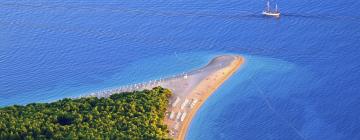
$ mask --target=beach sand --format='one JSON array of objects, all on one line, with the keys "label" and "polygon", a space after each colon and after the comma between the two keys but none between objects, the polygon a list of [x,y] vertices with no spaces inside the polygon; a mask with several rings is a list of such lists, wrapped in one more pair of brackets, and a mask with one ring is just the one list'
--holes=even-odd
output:
[{"label": "beach sand", "polygon": [[170,132],[169,137],[176,139],[184,139],[188,129],[188,127],[193,117],[201,106],[210,95],[227,79],[244,63],[244,58],[240,56],[234,55],[223,55],[214,58],[205,66],[201,68],[188,72],[162,79],[154,80],[148,82],[131,85],[124,86],[117,88],[102,91],[89,94],[89,96],[107,97],[113,94],[138,90],[151,89],[155,87],[160,86],[171,90],[174,95],[170,98],[170,102],[167,109],[166,116],[164,121],[168,128]]},{"label": "beach sand", "polygon": [[210,63],[200,69],[189,72],[180,76],[165,80],[166,81],[159,82],[159,85],[172,91],[174,95],[170,99],[170,103],[168,107],[166,116],[165,121],[170,131],[170,137],[177,139],[184,139],[186,135],[189,125],[193,117],[201,106],[212,93],[227,79],[237,70],[244,61],[244,58],[239,56],[233,55],[222,55],[224,56],[219,56],[210,61]]}]

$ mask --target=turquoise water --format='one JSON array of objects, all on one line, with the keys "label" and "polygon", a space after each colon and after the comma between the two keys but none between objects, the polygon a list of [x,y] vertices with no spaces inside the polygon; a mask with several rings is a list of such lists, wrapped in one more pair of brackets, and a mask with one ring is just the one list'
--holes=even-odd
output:
[{"label": "turquoise water", "polygon": [[284,16],[277,20],[259,15],[264,6],[264,1],[209,1],[205,0],[195,1],[75,1],[0,1],[0,106],[33,102],[46,102],[68,97],[74,97],[94,91],[160,78],[191,70],[204,65],[215,56],[226,53],[244,55],[247,63],[208,99],[196,115],[186,139],[335,139],[360,139],[360,101],[360,80],[360,63],[356,60],[360,60],[360,19],[359,14],[360,2],[354,0],[348,1],[333,0],[329,1],[277,1]]}]

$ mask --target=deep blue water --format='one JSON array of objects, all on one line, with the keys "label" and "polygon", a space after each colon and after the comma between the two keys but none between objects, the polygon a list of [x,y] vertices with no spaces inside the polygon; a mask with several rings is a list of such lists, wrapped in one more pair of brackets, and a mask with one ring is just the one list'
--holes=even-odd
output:
[{"label": "deep blue water", "polygon": [[309,139],[313,140],[324,139],[335,140],[339,139],[354,140],[360,139],[360,21],[360,2],[355,0],[297,1],[298,0],[277,1],[284,16],[279,19],[266,18],[259,15],[264,6],[264,1],[245,0],[215,1],[202,0],[196,1],[179,0],[167,1],[94,1],[5,1],[0,1],[0,106],[33,102],[46,102],[68,97],[74,97],[94,91],[163,77],[200,67],[205,64],[214,56],[225,53],[245,55],[247,63],[215,93],[208,99],[196,115],[190,127],[187,139]]}]

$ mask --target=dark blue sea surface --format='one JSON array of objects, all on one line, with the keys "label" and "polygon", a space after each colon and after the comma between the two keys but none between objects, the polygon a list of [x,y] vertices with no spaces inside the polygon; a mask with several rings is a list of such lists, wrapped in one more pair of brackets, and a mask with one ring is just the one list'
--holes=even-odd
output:
[{"label": "dark blue sea surface", "polygon": [[193,119],[186,137],[190,140],[227,139],[291,140],[302,139],[317,140],[321,139],[334,140],[360,140],[360,5],[360,1],[353,0],[297,1],[299,0],[277,1],[282,13],[281,19],[268,18],[260,15],[266,1],[244,0],[224,0],[218,1],[200,0],[196,1],[182,0],[163,1],[159,0],[103,1],[98,0],[90,1],[61,0],[57,1],[42,1],[24,0],[18,1],[2,0],[0,4],[0,106],[52,101],[67,97],[77,97],[91,92],[168,76],[201,67],[215,56],[222,54],[240,54],[245,56],[246,62],[237,73],[224,83],[204,104]]}]

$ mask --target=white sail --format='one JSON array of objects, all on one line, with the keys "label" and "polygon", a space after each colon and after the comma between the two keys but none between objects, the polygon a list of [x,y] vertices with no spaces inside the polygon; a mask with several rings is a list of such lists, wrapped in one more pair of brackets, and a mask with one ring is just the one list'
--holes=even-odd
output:
[{"label": "white sail", "polygon": [[275,11],[271,10],[270,3],[270,1],[268,0],[267,2],[266,9],[261,13],[266,16],[278,17],[276,18],[280,17],[280,12],[279,12],[277,4],[276,3]]}]

